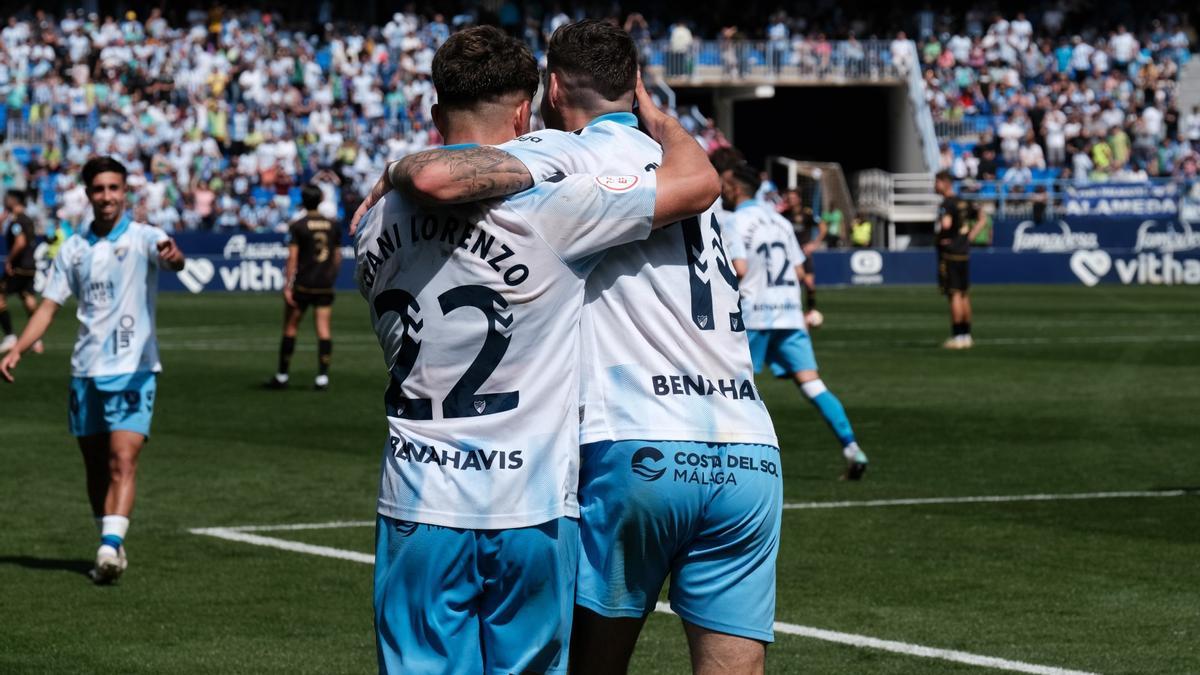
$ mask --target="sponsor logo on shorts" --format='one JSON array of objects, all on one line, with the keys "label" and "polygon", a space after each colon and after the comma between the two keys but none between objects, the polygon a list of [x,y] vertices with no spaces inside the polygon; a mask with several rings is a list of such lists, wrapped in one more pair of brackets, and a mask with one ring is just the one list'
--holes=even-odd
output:
[{"label": "sponsor logo on shorts", "polygon": [[672,470],[671,477],[674,482],[701,485],[735,485],[759,473],[780,478],[780,468],[777,462],[769,459],[735,454],[706,454],[699,452],[678,451],[673,456],[674,466]]},{"label": "sponsor logo on shorts", "polygon": [[646,446],[635,452],[631,460],[631,471],[644,481],[651,482],[658,480],[665,474],[666,469],[658,464],[664,459],[663,453],[654,447]]}]

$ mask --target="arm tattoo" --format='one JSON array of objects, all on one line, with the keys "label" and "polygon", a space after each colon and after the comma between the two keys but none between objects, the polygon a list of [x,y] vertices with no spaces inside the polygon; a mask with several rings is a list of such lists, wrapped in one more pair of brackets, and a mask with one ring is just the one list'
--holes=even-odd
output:
[{"label": "arm tattoo", "polygon": [[[523,163],[505,151],[489,146],[478,147],[456,150],[433,149],[411,154],[389,167],[389,179],[392,185],[418,198],[443,203],[461,203],[510,195],[532,187],[532,177]],[[417,189],[416,184],[421,174],[443,176],[441,184],[434,186],[433,191]]]}]

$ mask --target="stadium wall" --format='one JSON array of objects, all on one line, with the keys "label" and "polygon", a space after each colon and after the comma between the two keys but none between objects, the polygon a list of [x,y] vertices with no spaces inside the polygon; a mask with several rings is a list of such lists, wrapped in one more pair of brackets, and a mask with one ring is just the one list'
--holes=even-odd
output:
[{"label": "stadium wall", "polygon": [[[997,221],[994,246],[971,253],[971,282],[977,284],[1045,284],[1200,285],[1200,235],[1186,222],[1095,218],[1036,225],[1028,221]],[[187,268],[180,274],[161,274],[160,289],[169,291],[210,292],[275,292],[282,291],[287,250],[283,235],[183,233],[175,237],[188,256]],[[894,251],[860,249],[819,251],[813,256],[819,286],[935,285],[937,260],[934,250]],[[343,247],[343,264],[336,285],[341,290],[355,290],[353,249]],[[44,242],[38,249],[39,271],[36,288],[40,289],[49,266]]]}]

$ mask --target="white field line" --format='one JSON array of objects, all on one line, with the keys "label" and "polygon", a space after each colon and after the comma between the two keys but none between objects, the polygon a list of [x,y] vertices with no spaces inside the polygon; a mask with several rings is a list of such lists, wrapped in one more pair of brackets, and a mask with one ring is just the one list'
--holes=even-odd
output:
[{"label": "white field line", "polygon": [[[863,648],[873,649],[906,655],[950,661],[975,666],[1039,675],[1095,675],[1089,672],[1064,669],[974,654],[864,636],[775,621],[773,628],[776,632]],[[248,529],[263,530],[269,528],[277,530],[296,530],[341,527],[356,527],[368,524],[362,521],[344,521],[340,523],[308,524],[284,526],[246,526],[234,528],[200,528],[189,530],[191,533],[289,551],[374,565],[374,555],[359,552],[315,545],[247,533]],[[655,611],[666,614],[674,614],[666,603],[658,602]]]},{"label": "white field line", "polygon": [[289,551],[368,564],[374,564],[374,555],[359,552],[316,545],[247,533],[227,528],[199,528],[188,530],[194,534],[210,536],[231,541],[239,542]]},{"label": "white field line", "polygon": [[1186,490],[1164,490],[1162,491],[1127,491],[1051,494],[1006,495],[895,499],[785,503],[782,508],[790,510],[853,508],[955,504],[1031,502],[1120,499],[1184,497],[1194,493]]},{"label": "white field line", "polygon": [[[834,631],[780,622],[775,622],[773,627],[776,632],[856,647],[873,649],[911,656],[937,659],[981,667],[1039,675],[1096,675],[1088,672],[1040,665],[959,651],[936,648],[903,642],[880,639],[862,635]],[[656,611],[666,614],[674,614],[667,603],[657,602]]]}]

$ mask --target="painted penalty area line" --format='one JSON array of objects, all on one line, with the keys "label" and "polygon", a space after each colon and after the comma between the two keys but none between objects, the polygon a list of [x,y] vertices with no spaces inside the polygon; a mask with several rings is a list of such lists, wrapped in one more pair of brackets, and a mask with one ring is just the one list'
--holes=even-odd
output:
[{"label": "painted penalty area line", "polygon": [[[783,622],[774,622],[774,630],[780,633],[862,648],[872,649],[911,656],[936,659],[976,666],[1037,675],[1096,675],[1085,671],[1071,670],[981,655],[955,650],[949,650],[849,633],[845,633]],[[348,550],[316,545],[253,534],[242,528],[196,528],[188,531],[194,534],[288,551],[374,565],[375,555]],[[363,521],[344,521],[340,523],[310,524],[286,526],[290,531],[338,527],[352,527],[370,523]],[[667,603],[658,602],[655,610],[664,614],[675,615]],[[264,526],[250,526],[260,529]]]}]

